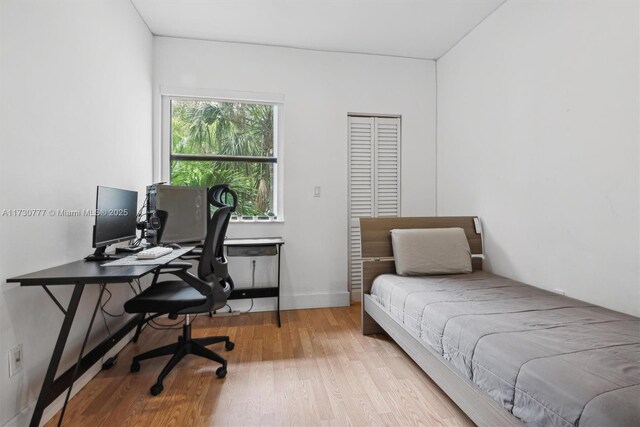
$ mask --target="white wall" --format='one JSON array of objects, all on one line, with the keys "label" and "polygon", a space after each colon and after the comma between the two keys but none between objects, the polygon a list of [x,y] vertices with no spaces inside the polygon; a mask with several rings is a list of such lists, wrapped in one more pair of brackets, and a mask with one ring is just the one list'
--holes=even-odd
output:
[{"label": "white wall", "polygon": [[439,215],[479,215],[483,218],[488,265],[493,271],[546,289],[563,288],[567,295],[635,315],[640,315],[639,230],[639,44],[638,1],[531,1],[509,0],[437,63],[438,95],[438,211]]},{"label": "white wall", "polygon": [[[435,189],[435,87],[434,62],[366,55],[318,52],[293,49],[156,37],[155,42],[154,68],[155,82],[155,143],[159,144],[159,87],[198,88],[280,94],[285,96],[284,139],[284,224],[231,225],[229,236],[284,236],[286,243],[283,252],[283,305],[287,308],[347,304],[347,112],[401,114],[403,122],[402,149],[402,215],[430,215],[434,213]],[[234,280],[246,284],[249,261],[231,259],[230,263]],[[263,277],[267,260],[262,259],[255,275]],[[313,198],[313,186],[322,186],[322,197]]]},{"label": "white wall", "polygon": [[[152,37],[128,0],[45,1],[1,0],[0,10],[0,210],[24,208],[71,209],[95,207],[96,184],[140,190],[151,180],[151,153]],[[55,217],[29,218],[0,216],[0,426],[34,401],[39,391],[63,316],[41,288],[18,288],[5,283],[6,278],[78,259],[91,252],[91,228],[94,220],[89,217],[73,218]],[[97,288],[88,286],[62,363],[64,369],[74,362],[97,296]],[[18,343],[24,344],[24,372],[8,379],[8,350]],[[109,306],[116,312],[122,309],[122,302],[131,295],[127,288],[111,285],[115,296]],[[69,302],[72,287],[56,287],[53,291],[65,305]],[[98,318],[95,324],[94,342],[105,337],[102,319]],[[13,422],[24,426],[30,415],[29,409]]]}]

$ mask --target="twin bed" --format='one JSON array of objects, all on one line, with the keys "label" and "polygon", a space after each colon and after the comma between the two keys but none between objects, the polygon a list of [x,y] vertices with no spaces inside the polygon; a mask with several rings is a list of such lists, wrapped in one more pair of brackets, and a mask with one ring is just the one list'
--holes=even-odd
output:
[{"label": "twin bed", "polygon": [[[383,218],[361,219],[363,270],[362,321],[364,334],[386,331],[461,408],[477,425],[600,426],[640,426],[640,319],[553,293],[482,271],[482,241],[472,217],[437,217],[433,218]],[[433,228],[463,228],[474,263],[472,273],[428,276],[401,276],[396,274],[390,235],[391,229],[428,229]]]}]

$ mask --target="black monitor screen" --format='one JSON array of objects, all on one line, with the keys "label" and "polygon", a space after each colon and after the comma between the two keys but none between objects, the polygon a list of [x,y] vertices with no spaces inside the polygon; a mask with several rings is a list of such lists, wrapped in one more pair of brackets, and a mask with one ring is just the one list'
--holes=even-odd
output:
[{"label": "black monitor screen", "polygon": [[134,191],[98,186],[97,191],[96,211],[93,245],[95,248],[126,240],[132,239],[136,237],[137,209],[137,201],[138,193]]}]

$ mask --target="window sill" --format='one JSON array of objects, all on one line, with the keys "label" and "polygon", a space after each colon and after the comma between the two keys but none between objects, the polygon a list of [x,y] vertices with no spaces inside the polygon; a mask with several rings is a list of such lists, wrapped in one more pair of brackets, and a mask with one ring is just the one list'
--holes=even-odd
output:
[{"label": "window sill", "polygon": [[284,219],[271,220],[260,220],[254,219],[252,220],[230,220],[229,224],[278,224],[282,224],[284,223]]}]

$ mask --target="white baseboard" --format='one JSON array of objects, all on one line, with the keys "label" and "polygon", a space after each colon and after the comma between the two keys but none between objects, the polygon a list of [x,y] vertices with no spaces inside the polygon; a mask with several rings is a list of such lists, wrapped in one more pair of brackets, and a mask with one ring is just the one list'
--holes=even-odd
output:
[{"label": "white baseboard", "polygon": [[336,293],[301,294],[294,295],[281,295],[281,309],[286,310],[297,309],[316,308],[331,307],[350,306],[350,296],[349,292],[340,292]]},{"label": "white baseboard", "polygon": [[[81,376],[74,382],[72,392],[70,399],[71,399],[102,370],[102,366],[103,360],[101,359],[92,366]],[[37,401],[37,399],[32,402],[13,418],[3,425],[3,427],[19,427],[28,426]],[[55,416],[62,408],[66,394],[66,389],[65,392],[52,402],[44,411],[40,426],[42,426]],[[119,353],[132,339],[135,333],[135,328],[122,338],[103,358],[105,360]]]}]

